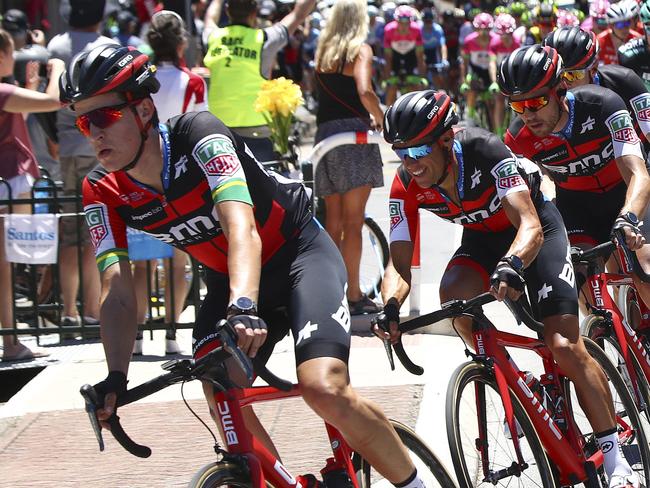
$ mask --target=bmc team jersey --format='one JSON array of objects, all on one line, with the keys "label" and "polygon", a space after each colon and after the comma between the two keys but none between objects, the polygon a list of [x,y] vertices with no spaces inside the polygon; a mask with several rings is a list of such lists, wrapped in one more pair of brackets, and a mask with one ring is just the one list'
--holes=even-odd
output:
[{"label": "bmc team jersey", "polygon": [[416,49],[423,50],[423,42],[421,30],[419,26],[416,22],[411,22],[408,30],[406,34],[400,32],[398,21],[392,21],[385,26],[384,33],[384,49],[392,52],[393,65],[392,70],[397,73],[401,69],[405,69],[408,73],[412,73],[417,66]]},{"label": "bmc team jersey", "polygon": [[621,65],[633,70],[643,81],[647,90],[650,90],[650,54],[645,36],[643,36],[629,41],[619,48],[618,53],[618,60]]},{"label": "bmc team jersey", "polygon": [[156,77],[160,82],[160,90],[152,95],[160,120],[165,121],[172,117],[186,112],[207,110],[206,96],[207,88],[203,78],[184,67],[178,67],[170,62],[162,62],[157,65]]},{"label": "bmc team jersey", "polygon": [[[257,162],[238,136],[234,134],[219,120],[208,112],[182,114],[159,126],[163,142],[163,194],[133,179],[124,171],[108,172],[98,166],[83,181],[83,204],[100,272],[121,259],[128,259],[126,226],[146,232],[156,238],[185,251],[207,267],[220,273],[227,274],[228,244],[217,216],[215,205],[225,201],[239,201],[253,206],[257,229],[262,241],[262,262],[266,263],[287,241],[299,233],[312,219],[309,207],[309,199],[302,184],[268,172]],[[254,193],[249,191],[249,184],[256,189]]]},{"label": "bmc team jersey", "polygon": [[559,188],[572,191],[603,193],[608,191],[621,183],[622,179],[615,160],[624,155],[633,155],[643,158],[640,141],[634,128],[632,119],[622,98],[609,89],[594,85],[585,85],[567,92],[566,99],[569,109],[569,117],[566,125],[560,132],[550,134],[545,137],[537,137],[527,128],[520,117],[513,120],[505,136],[505,142],[516,154],[525,156],[546,169],[551,177]]},{"label": "bmc team jersey", "polygon": [[598,68],[593,83],[609,89],[619,94],[623,99],[630,114],[634,116],[634,120],[635,129],[647,152],[650,148],[650,144],[646,136],[650,131],[650,96],[642,80],[631,70],[625,67],[617,65],[603,65]]},{"label": "bmc team jersey", "polygon": [[389,205],[391,222],[390,233],[390,241],[414,241],[418,220],[418,208],[426,209],[444,219],[461,225],[468,229],[484,232],[499,232],[513,227],[501,205],[501,199],[512,192],[529,191],[529,185],[536,193],[540,178],[539,169],[529,161],[517,159],[512,153],[494,134],[479,128],[466,128],[456,132],[453,148],[458,164],[458,174],[457,189],[461,201],[458,207],[440,187],[421,188],[402,165],[398,169],[391,188]]},{"label": "bmc team jersey", "polygon": [[[597,36],[600,47],[599,60],[601,64],[618,64],[618,55],[612,39],[613,34],[611,29],[606,29]],[[631,29],[625,42],[641,37],[639,33]]]}]

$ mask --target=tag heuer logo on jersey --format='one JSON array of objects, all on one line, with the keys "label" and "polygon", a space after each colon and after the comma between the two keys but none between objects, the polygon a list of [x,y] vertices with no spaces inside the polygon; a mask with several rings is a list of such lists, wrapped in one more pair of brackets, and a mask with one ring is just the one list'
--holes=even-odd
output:
[{"label": "tag heuer logo on jersey", "polygon": [[650,121],[650,94],[644,93],[631,99],[632,106],[638,121]]},{"label": "tag heuer logo on jersey", "polygon": [[193,156],[209,176],[229,176],[235,173],[241,167],[231,140],[225,136],[221,135],[210,135],[198,142],[192,153]]},{"label": "tag heuer logo on jersey", "polygon": [[399,224],[403,221],[402,202],[400,201],[390,201],[389,206],[390,226],[392,230]]},{"label": "tag heuer logo on jersey", "polygon": [[640,142],[633,127],[631,118],[628,112],[624,111],[618,111],[610,116],[606,121],[606,124],[609,129],[614,141],[625,143],[635,143]]},{"label": "tag heuer logo on jersey", "polygon": [[497,164],[491,171],[492,174],[495,178],[498,188],[507,190],[516,186],[523,184],[523,180],[519,174],[516,162],[512,159],[506,159]]},{"label": "tag heuer logo on jersey", "polygon": [[94,247],[97,248],[108,233],[107,227],[104,216],[103,207],[98,205],[99,206],[86,207],[85,212],[85,217]]}]

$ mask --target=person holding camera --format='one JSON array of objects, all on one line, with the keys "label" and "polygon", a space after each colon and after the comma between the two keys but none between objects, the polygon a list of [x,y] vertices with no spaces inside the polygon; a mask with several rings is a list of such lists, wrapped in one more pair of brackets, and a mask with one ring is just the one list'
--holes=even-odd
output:
[{"label": "person holding camera", "polygon": [[[27,113],[52,111],[61,107],[58,97],[58,80],[64,69],[64,63],[58,59],[52,59],[47,62],[49,77],[49,82],[45,93],[22,88],[10,83],[0,83],[0,152],[2,159],[0,166],[0,177],[5,181],[0,186],[0,200],[29,198],[32,184],[39,175],[38,165],[32,149],[23,114]],[[14,324],[11,267],[5,256],[4,232],[0,232],[0,325],[4,328],[12,328]],[[2,361],[23,360],[46,356],[49,354],[40,350],[32,350],[10,335],[3,335]],[[4,29],[0,29],[0,78],[10,77],[14,71],[14,48],[12,36]],[[11,213],[31,213],[30,204],[14,204],[11,208]],[[0,214],[8,214],[8,206],[0,203]]]}]

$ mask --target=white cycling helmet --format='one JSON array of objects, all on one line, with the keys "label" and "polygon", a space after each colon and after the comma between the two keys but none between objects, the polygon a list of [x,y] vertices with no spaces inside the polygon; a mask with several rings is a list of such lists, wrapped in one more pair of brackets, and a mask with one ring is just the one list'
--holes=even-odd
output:
[{"label": "white cycling helmet", "polygon": [[612,24],[632,19],[634,16],[634,14],[629,7],[629,3],[625,1],[621,1],[610,5],[607,11],[606,20],[608,24]]}]

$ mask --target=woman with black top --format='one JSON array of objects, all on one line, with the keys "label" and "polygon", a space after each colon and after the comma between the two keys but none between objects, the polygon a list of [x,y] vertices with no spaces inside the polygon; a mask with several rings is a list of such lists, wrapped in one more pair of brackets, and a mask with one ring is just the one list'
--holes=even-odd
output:
[{"label": "woman with black top", "polygon": [[[316,84],[319,100],[316,143],[336,133],[352,131],[382,130],[383,115],[378,98],[373,89],[371,80],[373,55],[371,47],[366,42],[368,28],[366,0],[338,0],[332,9],[326,25],[319,38],[316,54]],[[361,236],[365,206],[372,188],[384,185],[380,152],[378,145],[345,145],[332,150],[323,158],[316,171],[316,195],[325,200],[326,214],[326,229],[341,251],[348,273],[348,283],[347,296],[351,314],[375,313],[381,308],[361,292],[359,284],[359,269],[362,249]]]}]

